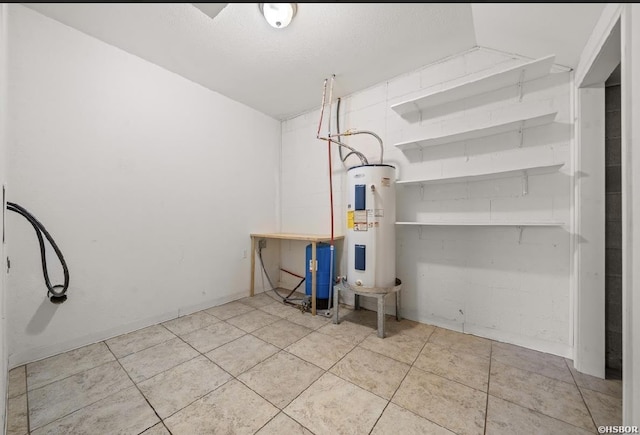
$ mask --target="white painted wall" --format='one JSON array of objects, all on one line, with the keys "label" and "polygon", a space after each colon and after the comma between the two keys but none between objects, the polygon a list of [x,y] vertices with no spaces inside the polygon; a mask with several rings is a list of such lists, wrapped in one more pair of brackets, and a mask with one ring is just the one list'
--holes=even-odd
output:
[{"label": "white painted wall", "polygon": [[[422,200],[418,187],[398,187],[398,221],[423,218],[558,220],[568,223],[560,228],[524,228],[521,242],[517,228],[456,227],[397,228],[397,275],[403,282],[403,317],[571,357],[571,334],[569,232],[572,123],[570,112],[570,72],[554,67],[554,74],[525,84],[523,101],[519,104],[515,85],[470,102],[455,104],[421,122],[408,122],[390,109],[391,105],[449,83],[465,81],[478,74],[526,62],[522,57],[480,48],[472,50],[343,98],[341,128],[370,129],[381,135],[385,143],[385,162],[397,166],[399,179],[414,179],[435,174],[460,175],[487,170],[507,170],[522,163],[541,164],[568,163],[558,173],[529,177],[529,194],[523,197],[521,180],[517,178],[427,186]],[[319,114],[317,110],[283,122],[282,134],[282,231],[329,233],[328,167],[325,144],[315,139]],[[480,125],[491,120],[495,121],[516,110],[533,108],[554,108],[559,113],[552,125],[525,130],[523,147],[519,149],[517,132],[416,151],[403,152],[394,147],[394,143],[419,137],[420,133],[435,135],[460,125]],[[343,235],[346,217],[343,203],[345,176],[338,158],[334,158],[334,189],[336,226]],[[281,255],[283,267],[303,272],[304,245],[283,243]],[[375,140],[361,136],[348,141],[376,161],[379,152]],[[340,262],[342,274],[346,269],[344,254]],[[283,285],[294,284],[282,275]],[[336,86],[338,97],[340,78],[338,74]],[[317,83],[320,97],[322,83]]]},{"label": "white painted wall", "polygon": [[[7,385],[7,369],[8,365],[6,307],[6,253],[4,239],[0,243],[0,430],[4,434],[6,421]],[[6,51],[7,47],[7,4],[1,4],[0,7],[0,191],[6,182],[6,143],[7,83],[7,79],[6,75],[7,71],[7,55]],[[5,205],[2,201],[0,213],[0,224],[4,230],[5,220]]]},{"label": "white painted wall", "polygon": [[625,425],[640,425],[640,279],[637,274],[640,269],[640,231],[636,228],[640,215],[640,202],[637,197],[640,190],[640,89],[637,79],[640,68],[640,4],[624,5],[621,30],[622,40],[622,62],[621,66],[622,92],[622,150],[623,206],[623,419]]},{"label": "white painted wall", "polygon": [[[8,216],[7,229],[12,261],[8,284],[10,366],[14,366],[204,308],[248,295],[250,232],[269,232],[277,229],[280,122],[141,59],[18,5],[9,5],[9,55],[10,107],[8,157],[11,163],[8,173],[11,189],[9,199],[27,208],[48,228],[65,255],[72,276],[68,302],[57,306],[48,302],[40,268],[38,245],[32,229],[19,215]],[[51,255],[52,279],[60,283],[61,278],[55,257]]]}]

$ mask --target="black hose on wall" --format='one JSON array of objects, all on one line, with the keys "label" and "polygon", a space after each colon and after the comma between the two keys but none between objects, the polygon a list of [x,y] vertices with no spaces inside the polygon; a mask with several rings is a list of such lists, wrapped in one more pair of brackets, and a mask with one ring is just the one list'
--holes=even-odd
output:
[{"label": "black hose on wall", "polygon": [[[68,268],[61,251],[45,227],[29,212],[24,208],[17,204],[11,202],[7,202],[7,209],[21,215],[31,223],[37,235],[41,254],[42,269],[45,282],[51,302],[58,304],[64,302],[67,298],[66,294],[69,284],[69,273]],[[64,280],[64,284],[60,285],[52,285],[49,278],[48,273],[46,255],[46,247],[44,243],[43,234],[52,246],[63,268]]]}]

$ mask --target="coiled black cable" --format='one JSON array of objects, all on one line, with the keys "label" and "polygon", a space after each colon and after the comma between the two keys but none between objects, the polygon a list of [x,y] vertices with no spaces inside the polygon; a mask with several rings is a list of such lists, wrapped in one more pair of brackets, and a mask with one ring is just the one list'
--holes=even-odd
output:
[{"label": "coiled black cable", "polygon": [[[11,202],[7,202],[7,209],[21,215],[31,223],[37,235],[40,248],[43,274],[46,286],[48,290],[48,294],[52,303],[63,303],[67,298],[66,293],[69,286],[69,273],[67,265],[62,253],[49,233],[43,225],[29,212],[24,208],[17,204]],[[46,247],[44,243],[43,234],[52,246],[62,266],[64,277],[64,284],[60,285],[52,285],[49,278],[48,273],[46,255]]]},{"label": "coiled black cable", "polygon": [[283,296],[279,293],[271,280],[269,275],[265,267],[264,262],[262,256],[262,248],[258,248],[258,255],[262,269],[273,292],[280,298],[281,298],[282,302],[291,305],[297,306],[301,305],[294,302],[299,301],[303,299],[297,298],[290,298],[302,284],[305,280],[304,276],[299,283],[293,288],[287,296]]}]

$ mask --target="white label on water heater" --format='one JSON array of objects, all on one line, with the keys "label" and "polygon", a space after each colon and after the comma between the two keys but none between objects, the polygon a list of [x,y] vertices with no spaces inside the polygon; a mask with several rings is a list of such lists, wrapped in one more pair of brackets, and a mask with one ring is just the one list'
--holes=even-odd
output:
[{"label": "white label on water heater", "polygon": [[354,213],[354,223],[358,224],[359,223],[367,223],[367,210],[355,210]]},{"label": "white label on water heater", "polygon": [[381,179],[381,185],[385,187],[390,187],[390,178],[385,177]]},{"label": "white label on water heater", "polygon": [[368,212],[367,210],[354,210],[354,222],[353,231],[368,231],[368,220],[367,216]]}]

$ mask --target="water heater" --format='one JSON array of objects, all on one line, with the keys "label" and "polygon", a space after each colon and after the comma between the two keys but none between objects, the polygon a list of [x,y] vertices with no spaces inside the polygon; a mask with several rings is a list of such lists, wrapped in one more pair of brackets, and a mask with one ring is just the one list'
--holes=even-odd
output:
[{"label": "water heater", "polygon": [[369,164],[350,168],[347,173],[347,235],[346,239],[347,249],[347,280],[350,285],[357,287],[394,287],[396,278],[395,261],[395,214],[396,206],[395,183],[395,167],[384,164]]}]

